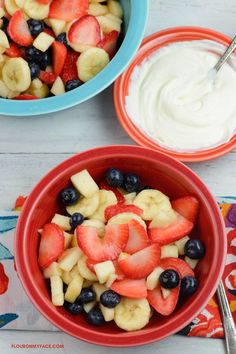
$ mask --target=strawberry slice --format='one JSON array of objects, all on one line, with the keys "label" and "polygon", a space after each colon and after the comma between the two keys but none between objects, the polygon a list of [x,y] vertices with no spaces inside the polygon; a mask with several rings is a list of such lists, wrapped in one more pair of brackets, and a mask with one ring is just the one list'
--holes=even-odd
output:
[{"label": "strawberry slice", "polygon": [[4,53],[5,54],[9,57],[22,57],[22,53],[20,49],[14,42],[10,42],[9,44],[9,48],[6,49]]},{"label": "strawberry slice", "polygon": [[124,251],[130,254],[133,254],[147,247],[150,243],[147,233],[143,226],[136,220],[132,219],[128,224],[129,230],[129,238],[127,244]]},{"label": "strawberry slice", "polygon": [[166,298],[162,297],[162,292],[160,286],[159,286],[153,290],[149,291],[148,292],[147,299],[150,305],[159,313],[164,316],[167,316],[171,314],[174,310],[176,306],[178,299],[179,292],[180,288],[180,286],[170,290],[170,295]]},{"label": "strawberry slice", "polygon": [[104,214],[106,221],[107,221],[114,216],[118,214],[126,212],[130,212],[135,214],[139,216],[142,216],[143,212],[143,210],[138,207],[134,205],[129,205],[115,204],[117,205],[112,205],[107,207],[104,212]]},{"label": "strawberry slice", "polygon": [[17,96],[12,99],[19,100],[32,100],[39,99],[39,97],[29,94],[21,94]]},{"label": "strawberry slice", "polygon": [[143,298],[147,297],[147,292],[146,283],[145,279],[140,279],[136,280],[132,279],[122,279],[124,280],[119,280],[114,282],[111,286],[111,289],[121,295],[124,296],[132,298]]},{"label": "strawberry slice", "polygon": [[113,264],[115,268],[115,273],[117,276],[117,280],[121,280],[125,278],[125,275],[121,270],[118,264],[118,262],[119,261],[115,260],[114,259]]},{"label": "strawberry slice", "polygon": [[76,63],[78,59],[79,55],[79,54],[72,50],[68,51],[65,61],[64,66],[61,73],[60,77],[61,77],[64,83],[65,83],[70,80],[74,80],[78,79],[78,73]]},{"label": "strawberry slice", "polygon": [[179,274],[181,278],[185,277],[186,276],[195,276],[193,271],[187,263],[183,260],[179,258],[167,257],[169,258],[163,258],[160,263],[160,267],[164,269],[172,269],[176,270]]},{"label": "strawberry slice", "polygon": [[87,259],[86,262],[86,264],[89,269],[89,270],[95,274],[96,274],[94,267],[94,265],[98,263],[99,262],[96,262],[90,259]]},{"label": "strawberry slice", "polygon": [[125,198],[123,194],[116,188],[111,187],[104,181],[103,181],[99,184],[99,188],[102,189],[106,190],[111,191],[115,194],[118,202],[118,204],[122,204],[125,203]]},{"label": "strawberry slice", "polygon": [[57,41],[54,41],[52,45],[53,59],[53,71],[56,76],[59,76],[61,73],[64,66],[67,54],[67,48],[61,43]]},{"label": "strawberry slice", "polygon": [[68,39],[70,43],[75,44],[95,46],[98,44],[101,39],[101,31],[99,23],[95,16],[87,15],[82,17],[78,20],[73,23],[70,28],[68,32]]},{"label": "strawberry slice", "polygon": [[167,227],[163,228],[153,228],[149,229],[149,236],[152,242],[157,243],[161,245],[165,245],[176,241],[187,235],[191,231],[193,227],[193,223],[182,216],[178,215],[176,221]]},{"label": "strawberry slice", "polygon": [[197,198],[193,196],[189,195],[189,196],[184,197],[173,200],[171,203],[174,210],[187,219],[194,223],[196,221],[199,209],[199,202]]},{"label": "strawberry slice", "polygon": [[47,85],[52,86],[55,81],[57,76],[52,72],[40,71],[39,77],[41,81],[42,81],[47,84]]},{"label": "strawberry slice", "polygon": [[14,42],[22,46],[30,46],[33,42],[33,38],[31,35],[27,22],[24,17],[24,13],[20,10],[17,10],[11,18],[7,29],[9,35]]},{"label": "strawberry slice", "polygon": [[52,262],[56,261],[62,254],[64,250],[64,234],[63,232],[58,225],[51,223],[49,223],[44,226],[40,242],[39,251],[39,256],[38,261],[41,268],[45,268],[49,266]]},{"label": "strawberry slice", "polygon": [[48,18],[53,18],[63,20],[67,22],[77,19],[87,14],[88,13],[89,1],[87,0],[53,0],[50,6],[50,10],[49,13]]},{"label": "strawberry slice", "polygon": [[77,240],[79,245],[88,258],[96,262],[100,262],[108,260],[115,260],[118,256],[124,249],[128,240],[129,233],[128,229],[128,225],[117,225],[113,224],[108,226],[107,224],[104,238],[102,239],[98,236],[98,232],[96,228],[92,227],[82,226],[78,226],[76,230]]},{"label": "strawberry slice", "polygon": [[9,279],[5,272],[4,267],[2,263],[0,263],[0,295],[6,292],[8,288],[9,280]]},{"label": "strawberry slice", "polygon": [[46,5],[50,3],[52,0],[36,0],[38,3]]},{"label": "strawberry slice", "polygon": [[110,59],[112,59],[116,53],[117,45],[117,41],[119,36],[119,32],[117,31],[111,31],[111,32],[105,35],[98,44],[97,46],[104,49],[109,55]]},{"label": "strawberry slice", "polygon": [[51,29],[46,27],[47,28],[44,28],[43,32],[55,38],[55,34],[54,33]]},{"label": "strawberry slice", "polygon": [[127,258],[122,260],[118,262],[118,264],[121,270],[128,278],[133,279],[139,279],[147,277],[152,271],[160,262],[161,251],[160,247],[157,243],[147,247],[135,253]]}]

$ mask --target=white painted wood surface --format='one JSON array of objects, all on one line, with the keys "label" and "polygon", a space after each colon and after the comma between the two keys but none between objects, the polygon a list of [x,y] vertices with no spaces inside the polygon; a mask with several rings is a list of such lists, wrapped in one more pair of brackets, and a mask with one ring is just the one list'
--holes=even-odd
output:
[{"label": "white painted wood surface", "polygon": [[[0,208],[10,208],[15,197],[20,194],[27,194],[43,175],[58,163],[73,154],[93,147],[111,144],[133,144],[119,125],[115,117],[112,100],[112,87],[101,94],[87,102],[66,111],[45,116],[24,118],[0,117]],[[236,0],[150,0],[150,15],[146,33],[147,35],[164,28],[182,25],[189,25],[209,27],[232,36],[236,34]],[[60,349],[52,351],[56,353],[88,352],[92,354],[108,353],[123,353],[124,349],[106,349],[81,342],[61,333],[44,333],[36,332],[29,334],[20,331],[16,332],[6,330],[1,332],[0,343],[0,350],[2,354],[14,353],[16,349],[11,348],[11,343],[64,343],[64,350]],[[215,195],[236,195],[236,151],[224,157],[214,161],[191,165],[194,171],[199,174]],[[153,353],[166,354],[179,353],[224,354],[224,348],[223,341],[197,338],[184,338],[180,336],[173,336],[163,341],[143,347],[125,350],[126,354],[141,353]],[[42,353],[43,349],[27,349],[28,353]],[[17,353],[26,352],[17,348]]]}]

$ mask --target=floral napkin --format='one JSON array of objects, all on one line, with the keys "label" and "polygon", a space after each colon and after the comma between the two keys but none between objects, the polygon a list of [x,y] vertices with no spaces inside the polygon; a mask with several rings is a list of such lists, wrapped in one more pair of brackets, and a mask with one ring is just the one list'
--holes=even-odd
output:
[{"label": "floral napkin", "polygon": [[[47,321],[34,307],[26,296],[14,267],[14,252],[13,247],[14,231],[21,208],[25,200],[25,197],[19,197],[16,202],[15,207],[13,211],[4,211],[0,212],[0,328],[7,329],[34,330],[57,330],[54,326]],[[227,260],[223,277],[223,281],[226,291],[234,319],[236,322],[236,197],[223,197],[217,198],[225,223],[228,246]],[[179,333],[189,336],[196,336],[216,338],[222,338],[224,334],[219,310],[216,297],[213,297],[203,311],[187,326]]]}]

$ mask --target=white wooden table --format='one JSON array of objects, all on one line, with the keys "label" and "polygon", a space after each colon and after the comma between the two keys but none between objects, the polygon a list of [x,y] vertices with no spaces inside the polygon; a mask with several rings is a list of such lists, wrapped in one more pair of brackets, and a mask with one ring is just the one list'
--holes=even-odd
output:
[{"label": "white wooden table", "polygon": [[[11,207],[16,196],[20,194],[28,194],[32,188],[41,178],[44,174],[61,161],[76,153],[93,147],[112,144],[133,144],[119,124],[115,116],[112,99],[112,87],[96,97],[74,108],[61,112],[45,116],[24,118],[0,117],[0,209]],[[236,32],[236,0],[150,0],[150,17],[146,31],[147,35],[164,28],[182,25],[192,25],[209,27],[233,36]],[[17,352],[9,345],[13,342],[18,343],[31,343],[64,343],[64,349],[53,349],[53,353],[85,353],[98,354],[123,353],[125,349],[114,349],[104,348],[84,343],[62,333],[16,332],[4,330],[0,332],[0,352],[4,354]],[[224,157],[214,161],[191,165],[192,169],[199,174],[215,195],[236,195],[236,151]],[[187,338],[179,336],[173,336],[158,343],[138,348],[125,350],[126,354],[141,353],[157,353],[161,354],[184,353],[188,354],[198,352],[202,354],[224,354],[224,343],[220,340],[192,338]],[[36,353],[49,352],[42,349],[28,349],[27,353]],[[24,349],[17,349],[18,353],[25,353]]]}]

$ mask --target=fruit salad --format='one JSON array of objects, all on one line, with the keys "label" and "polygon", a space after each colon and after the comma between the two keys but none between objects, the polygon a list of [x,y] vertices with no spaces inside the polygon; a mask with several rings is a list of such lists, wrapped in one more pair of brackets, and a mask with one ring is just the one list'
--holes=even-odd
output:
[{"label": "fruit salad", "polygon": [[102,1],[96,0],[0,0],[0,98],[23,100],[30,100],[63,94],[80,86],[94,77],[108,64],[115,54],[117,49],[117,43],[121,30],[123,11],[119,1],[113,0]]},{"label": "fruit salad", "polygon": [[71,177],[71,185],[61,190],[58,196],[58,202],[65,210],[65,214],[55,214],[51,221],[39,230],[40,240],[38,261],[45,279],[49,280],[52,303],[56,306],[61,306],[72,315],[85,315],[89,324],[97,326],[113,320],[120,329],[127,331],[133,331],[141,329],[146,326],[155,312],[163,316],[169,316],[176,308],[178,301],[182,301],[198,289],[198,281],[193,270],[204,255],[205,247],[201,240],[191,236],[198,217],[199,203],[195,196],[189,195],[171,201],[167,196],[157,189],[143,185],[138,175],[131,173],[124,174],[118,168],[112,168],[105,172],[104,179],[98,185],[87,170],[80,171]]}]

